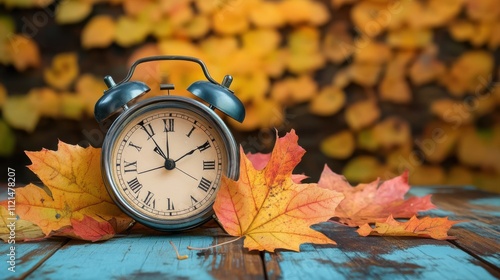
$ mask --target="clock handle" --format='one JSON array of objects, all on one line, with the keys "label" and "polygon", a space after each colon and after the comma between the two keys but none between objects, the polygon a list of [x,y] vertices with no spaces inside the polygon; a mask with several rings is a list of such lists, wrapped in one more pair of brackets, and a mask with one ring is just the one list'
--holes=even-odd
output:
[{"label": "clock handle", "polygon": [[176,60],[187,61],[193,62],[199,64],[207,80],[216,85],[222,85],[210,76],[208,69],[204,63],[204,62],[197,58],[189,56],[164,56],[160,55],[158,56],[154,56],[146,57],[139,59],[132,64],[126,77],[120,82],[117,84],[121,84],[129,81],[133,75],[135,69],[139,64],[147,62],[156,61]]},{"label": "clock handle", "polygon": [[[230,75],[226,75],[221,84],[212,78],[204,62],[197,58],[189,56],[163,56],[152,56],[139,59],[132,64],[126,77],[120,82],[115,84],[110,76],[105,78],[105,82],[108,87],[108,96],[100,99],[115,99],[119,95],[118,91],[122,91],[120,87],[126,87],[132,76],[137,66],[142,63],[156,61],[176,60],[193,62],[199,64],[208,81],[198,81],[189,86],[187,90],[210,104],[211,109],[217,108],[230,117],[240,122],[244,121],[245,115],[245,109],[243,104],[234,94],[229,88],[233,80]],[[112,113],[124,106],[131,100],[139,96],[137,95],[121,97],[127,102],[120,101],[118,105],[111,106],[105,102],[104,103],[99,100],[95,110],[96,114],[96,119],[101,120],[107,117]],[[149,90],[145,84],[138,82],[131,82],[136,84],[140,84],[141,93]],[[114,94],[109,94],[111,92]]]}]

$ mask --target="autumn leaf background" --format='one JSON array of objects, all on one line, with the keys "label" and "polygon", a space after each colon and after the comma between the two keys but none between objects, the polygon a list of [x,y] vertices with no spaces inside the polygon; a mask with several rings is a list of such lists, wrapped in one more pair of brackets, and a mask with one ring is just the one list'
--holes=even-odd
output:
[{"label": "autumn leaf background", "polygon": [[[198,56],[208,65],[211,74],[220,82],[226,73],[235,76],[231,88],[245,104],[248,116],[243,124],[227,121],[246,152],[270,153],[275,139],[275,127],[281,134],[295,128],[308,155],[297,165],[298,174],[304,173],[317,183],[325,163],[335,172],[344,176],[352,184],[372,182],[378,178],[390,179],[409,169],[409,183],[413,185],[470,184],[493,191],[500,191],[500,127],[499,46],[500,4],[493,0],[400,1],[378,0],[181,0],[25,1],[9,0],[0,2],[0,166],[16,168],[19,179],[27,183],[39,179],[24,167],[30,163],[23,151],[56,150],[58,139],[71,144],[100,146],[108,124],[97,124],[93,118],[93,106],[105,88],[102,78],[111,74],[117,82],[124,77],[131,63],[139,57],[162,54],[180,54]],[[152,89],[150,96],[161,94],[158,84],[167,81],[177,85],[173,94],[185,95],[187,85],[203,78],[197,66],[184,63],[152,63],[139,67],[134,79],[144,80]]]}]

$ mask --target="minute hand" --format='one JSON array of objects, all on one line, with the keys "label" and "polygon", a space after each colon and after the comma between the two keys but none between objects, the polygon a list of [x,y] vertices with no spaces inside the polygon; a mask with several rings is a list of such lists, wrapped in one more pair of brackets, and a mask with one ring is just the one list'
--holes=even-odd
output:
[{"label": "minute hand", "polygon": [[210,144],[207,140],[205,143],[191,150],[176,160],[174,161],[176,162],[187,156],[192,154],[197,150],[203,151],[209,147],[210,147]]}]

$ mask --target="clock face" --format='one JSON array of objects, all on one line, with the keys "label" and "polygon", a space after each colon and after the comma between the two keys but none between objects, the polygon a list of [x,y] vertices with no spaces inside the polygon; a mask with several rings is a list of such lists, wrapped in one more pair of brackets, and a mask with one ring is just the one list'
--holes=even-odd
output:
[{"label": "clock face", "polygon": [[113,142],[109,163],[110,173],[114,182],[116,192],[134,211],[152,219],[170,221],[186,219],[211,209],[222,176],[226,171],[228,165],[227,148],[225,143],[212,123],[205,118],[191,110],[180,108],[157,108],[132,117],[120,131]]}]

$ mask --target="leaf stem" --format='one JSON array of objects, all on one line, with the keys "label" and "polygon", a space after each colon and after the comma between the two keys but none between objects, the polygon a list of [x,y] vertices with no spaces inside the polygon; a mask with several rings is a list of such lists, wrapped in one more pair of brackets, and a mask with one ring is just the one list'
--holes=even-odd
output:
[{"label": "leaf stem", "polygon": [[214,248],[228,244],[232,243],[242,238],[244,236],[240,236],[236,238],[225,242],[210,246],[204,248],[200,248],[188,246],[187,248],[190,250],[206,250]]},{"label": "leaf stem", "polygon": [[179,260],[183,260],[188,259],[188,256],[186,255],[182,255],[182,257],[179,253],[177,248],[172,241],[169,241],[169,242],[173,248],[177,256],[178,261]]}]

